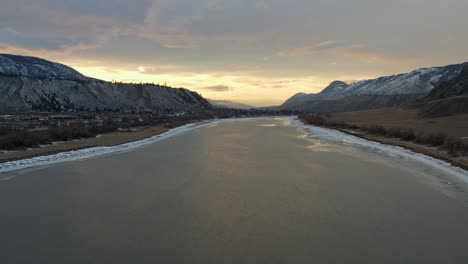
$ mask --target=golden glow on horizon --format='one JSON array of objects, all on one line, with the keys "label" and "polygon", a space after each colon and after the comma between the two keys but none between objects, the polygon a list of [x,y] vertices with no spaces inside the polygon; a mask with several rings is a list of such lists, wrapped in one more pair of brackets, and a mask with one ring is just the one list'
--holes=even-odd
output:
[{"label": "golden glow on horizon", "polygon": [[[319,92],[335,79],[331,78],[322,78],[313,76],[305,77],[284,78],[284,77],[270,78],[239,73],[195,73],[185,72],[151,73],[149,74],[144,72],[145,66],[135,67],[135,70],[119,69],[112,68],[111,66],[81,66],[77,62],[68,64],[85,75],[91,77],[108,81],[144,83],[166,84],[173,87],[182,87],[199,92],[206,98],[218,100],[226,100],[258,106],[267,106],[278,105],[282,103],[293,95],[300,92],[313,93]],[[346,76],[342,78],[346,80],[364,79],[366,77]],[[225,86],[225,89],[218,91],[209,87]]]},{"label": "golden glow on horizon", "polygon": [[[257,106],[272,106],[281,104],[296,93],[317,93],[324,89],[327,85],[336,80],[341,80],[346,82],[373,78],[384,75],[383,73],[366,76],[346,75],[339,75],[335,73],[322,74],[318,73],[311,75],[297,74],[300,76],[281,76],[272,71],[265,72],[259,71],[241,71],[199,72],[187,69],[182,66],[174,65],[134,65],[123,62],[83,59],[72,55],[42,50],[36,50],[22,49],[11,46],[4,48],[0,47],[0,53],[9,53],[40,57],[46,59],[64,64],[73,68],[86,76],[107,81],[115,81],[122,82],[166,84],[173,87],[183,87],[197,92],[209,99],[226,100]],[[209,89],[211,87],[221,87],[228,88],[219,90]]]}]

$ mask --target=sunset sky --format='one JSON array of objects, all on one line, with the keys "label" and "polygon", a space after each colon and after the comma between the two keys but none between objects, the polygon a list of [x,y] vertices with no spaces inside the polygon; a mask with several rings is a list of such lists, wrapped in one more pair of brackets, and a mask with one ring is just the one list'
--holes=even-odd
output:
[{"label": "sunset sky", "polygon": [[360,0],[155,0],[0,0],[0,53],[38,56],[69,65],[86,75],[110,81],[167,83],[172,86],[190,88],[209,98],[230,100],[259,106],[276,105],[298,92],[318,92],[333,80],[353,81],[409,71],[421,67],[446,65],[468,61],[468,0],[394,0],[390,1]]}]

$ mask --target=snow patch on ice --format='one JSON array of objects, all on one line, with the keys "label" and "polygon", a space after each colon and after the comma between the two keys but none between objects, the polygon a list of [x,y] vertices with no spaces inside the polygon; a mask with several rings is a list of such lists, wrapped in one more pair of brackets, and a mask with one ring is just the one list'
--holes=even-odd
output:
[{"label": "snow patch on ice", "polygon": [[402,147],[384,144],[367,140],[341,132],[336,130],[309,125],[306,125],[297,119],[294,119],[294,124],[299,127],[305,129],[309,137],[330,142],[338,143],[347,146],[360,147],[373,152],[397,159],[403,159],[415,161],[447,174],[452,175],[467,184],[468,184],[468,171],[458,167],[456,167],[445,161],[433,158],[429,156],[411,151]]}]

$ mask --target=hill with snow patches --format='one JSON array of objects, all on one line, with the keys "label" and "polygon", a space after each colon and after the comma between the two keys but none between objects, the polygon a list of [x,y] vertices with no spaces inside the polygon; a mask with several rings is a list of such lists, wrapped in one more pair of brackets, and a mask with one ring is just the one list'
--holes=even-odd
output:
[{"label": "hill with snow patches", "polygon": [[92,111],[96,110],[119,111],[148,110],[162,113],[200,111],[211,107],[210,103],[197,93],[181,88],[173,88],[150,84],[137,84],[113,83],[86,77],[70,67],[38,58],[4,54],[0,54],[0,110],[9,111],[42,110],[53,110],[57,111],[70,110],[85,110]]},{"label": "hill with snow patches", "polygon": [[361,81],[351,84],[347,84],[340,81],[336,81],[332,83],[321,92],[317,94],[311,94],[299,93],[287,100],[281,107],[282,109],[301,110],[312,112],[331,112],[370,109],[380,107],[399,106],[413,101],[425,96],[441,83],[448,81],[458,76],[467,63],[441,67],[423,68],[408,73]]}]

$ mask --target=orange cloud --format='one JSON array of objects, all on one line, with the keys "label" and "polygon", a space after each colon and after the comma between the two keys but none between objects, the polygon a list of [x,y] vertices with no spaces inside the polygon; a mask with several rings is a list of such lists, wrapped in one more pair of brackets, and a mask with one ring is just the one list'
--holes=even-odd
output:
[{"label": "orange cloud", "polygon": [[[350,58],[358,61],[362,63],[373,64],[377,64],[391,66],[401,65],[403,63],[410,63],[412,58],[392,56],[382,52],[373,51],[369,46],[358,44],[354,44],[347,41],[324,41],[313,45],[294,48],[278,52],[276,56],[285,57],[301,57],[316,54],[332,55],[335,57]],[[335,65],[338,63],[334,62],[331,64]]]}]

